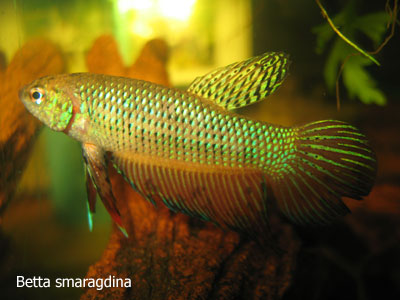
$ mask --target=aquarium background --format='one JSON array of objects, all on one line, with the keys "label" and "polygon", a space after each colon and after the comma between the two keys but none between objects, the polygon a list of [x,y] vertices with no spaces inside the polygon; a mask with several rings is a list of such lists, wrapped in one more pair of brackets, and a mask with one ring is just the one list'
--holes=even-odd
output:
[{"label": "aquarium background", "polygon": [[[186,88],[194,78],[212,69],[268,51],[283,51],[290,54],[292,62],[290,75],[278,92],[262,103],[241,109],[241,113],[276,124],[291,125],[318,119],[335,118],[351,122],[366,132],[378,156],[379,165],[377,183],[371,195],[362,203],[351,201],[346,202],[355,212],[341,221],[335,227],[318,229],[296,229],[303,242],[292,284],[283,299],[379,299],[385,291],[393,298],[400,297],[399,225],[400,205],[400,141],[399,137],[400,85],[399,77],[400,61],[398,56],[400,39],[398,31],[384,49],[376,56],[382,66],[369,65],[365,68],[374,84],[384,95],[387,103],[367,104],[348,93],[342,83],[340,92],[341,110],[337,111],[334,91],[327,84],[324,72],[334,40],[330,41],[325,51],[317,53],[317,39],[315,28],[325,22],[315,1],[241,0],[188,0],[184,1],[160,0],[144,1],[136,0],[64,1],[60,0],[12,1],[2,0],[0,4],[0,70],[5,71],[16,53],[28,42],[35,39],[46,39],[57,48],[62,58],[62,72],[88,72],[88,56],[96,40],[103,36],[111,36],[116,42],[119,58],[127,69],[135,63],[147,41],[161,39],[167,46],[165,53],[168,81],[172,86]],[[111,229],[111,220],[99,201],[94,219],[94,230],[90,232],[87,224],[85,180],[79,144],[66,136],[43,128],[36,135],[31,145],[26,165],[10,162],[2,140],[0,158],[2,166],[14,166],[13,177],[1,178],[4,191],[14,180],[17,184],[0,217],[0,286],[3,299],[77,299],[84,292],[79,289],[16,289],[16,276],[69,277],[84,277],[90,265],[98,260],[107,244]],[[384,11],[384,1],[361,1],[355,1],[357,16]],[[364,48],[374,49],[376,44],[364,34],[358,33],[355,37]],[[347,1],[336,1],[325,6],[334,15],[342,10]],[[2,74],[1,92],[14,86],[9,77]],[[9,106],[1,102],[0,118]],[[1,130],[8,126],[0,120]]]}]

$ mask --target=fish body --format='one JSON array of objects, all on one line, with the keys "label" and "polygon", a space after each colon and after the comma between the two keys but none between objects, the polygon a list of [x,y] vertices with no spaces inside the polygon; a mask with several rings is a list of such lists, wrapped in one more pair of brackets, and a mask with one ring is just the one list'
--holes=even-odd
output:
[{"label": "fish body", "polygon": [[283,127],[251,119],[233,112],[232,109],[259,101],[276,89],[285,78],[289,62],[285,54],[272,52],[221,68],[196,79],[187,91],[169,88],[145,81],[97,74],[83,73],[60,75],[40,78],[21,90],[20,97],[29,111],[52,129],[63,132],[81,142],[88,175],[89,210],[94,211],[95,196],[97,192],[116,223],[122,225],[108,176],[106,153],[110,153],[114,165],[140,194],[151,202],[158,197],[172,210],[182,212],[258,238],[268,231],[268,201],[275,199],[279,208],[288,218],[297,223],[325,223],[348,212],[340,197],[346,196],[358,199],[370,192],[376,172],[375,155],[364,136],[354,126],[338,121],[320,121],[296,127]]},{"label": "fish body", "polygon": [[[79,111],[67,132],[72,137],[81,142],[94,144],[106,151],[117,153],[127,152],[154,158],[201,164],[212,166],[241,167],[253,167],[267,170],[290,156],[290,147],[293,153],[294,130],[253,120],[224,109],[209,100],[194,96],[188,92],[169,88],[141,80],[86,73],[82,73],[57,78],[65,82],[72,81],[71,87],[79,98]],[[263,155],[267,150],[271,151]]]}]

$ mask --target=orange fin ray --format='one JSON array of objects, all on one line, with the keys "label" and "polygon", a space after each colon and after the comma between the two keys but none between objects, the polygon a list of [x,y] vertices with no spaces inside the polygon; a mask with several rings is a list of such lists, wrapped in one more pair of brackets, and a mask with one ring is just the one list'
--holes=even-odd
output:
[{"label": "orange fin ray", "polygon": [[133,187],[147,199],[152,202],[154,198],[159,197],[167,207],[174,211],[180,212],[212,222],[226,228],[250,235],[258,240],[266,238],[269,231],[267,208],[265,204],[265,192],[263,175],[258,169],[220,167],[190,163],[184,163],[176,161],[156,160],[146,157],[140,157],[126,153],[114,154],[114,162],[117,168],[122,172]]},{"label": "orange fin ray", "polygon": [[92,214],[95,213],[95,209],[97,192],[89,173],[87,164],[85,161],[85,171],[86,179],[87,199],[87,212],[89,229],[92,233],[93,227],[93,225]]},{"label": "orange fin ray", "polygon": [[88,168],[89,170],[89,167],[85,161],[85,167],[86,181],[86,185],[88,201],[88,206],[89,210],[91,213],[95,213],[96,199],[97,193],[96,188],[93,183],[93,181],[91,177]]},{"label": "orange fin ray", "polygon": [[85,161],[87,176],[87,183],[88,199],[89,209],[91,213],[95,212],[96,190],[105,207],[118,227],[122,228],[121,218],[120,213],[116,205],[116,201],[112,191],[112,187],[108,175],[107,164],[105,158],[105,153],[98,147],[92,144],[86,144],[88,143],[82,145],[84,161]]}]

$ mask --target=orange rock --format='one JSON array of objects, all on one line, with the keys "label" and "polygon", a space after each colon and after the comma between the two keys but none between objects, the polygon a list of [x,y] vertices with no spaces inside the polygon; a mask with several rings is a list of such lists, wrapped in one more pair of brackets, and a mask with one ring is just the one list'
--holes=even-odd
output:
[{"label": "orange rock", "polygon": [[89,72],[102,74],[106,74],[118,76],[122,76],[155,82],[166,86],[170,86],[170,83],[166,69],[166,65],[169,55],[169,51],[168,46],[164,40],[160,39],[154,39],[147,42],[133,65],[129,67],[124,66],[118,50],[118,46],[114,38],[109,35],[103,35],[95,41],[87,56],[86,62]]},{"label": "orange rock", "polygon": [[86,61],[89,72],[101,74],[105,74],[119,76],[123,76],[125,73],[125,68],[123,65],[122,60],[119,54],[118,46],[115,40],[112,36],[108,35],[104,35],[95,40],[95,41],[87,56]]},{"label": "orange rock", "polygon": [[25,165],[29,152],[31,139],[39,126],[39,122],[32,116],[26,112],[25,108],[18,96],[19,88],[35,79],[43,76],[62,72],[64,68],[64,63],[60,51],[53,44],[46,40],[42,39],[38,39],[27,42],[20,50],[18,50],[7,68],[0,68],[0,151],[2,155],[0,162],[0,214],[12,197],[16,184]]}]

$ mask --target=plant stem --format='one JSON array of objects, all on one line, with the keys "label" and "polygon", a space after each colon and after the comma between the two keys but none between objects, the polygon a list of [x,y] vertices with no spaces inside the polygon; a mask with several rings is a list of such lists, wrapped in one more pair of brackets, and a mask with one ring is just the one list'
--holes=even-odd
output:
[{"label": "plant stem", "polygon": [[340,38],[367,58],[374,62],[376,65],[380,66],[380,64],[377,60],[362,49],[354,43],[341,33],[330,18],[326,11],[320,2],[320,0],[316,0],[317,5],[320,7],[323,16],[331,27],[337,34]]}]

